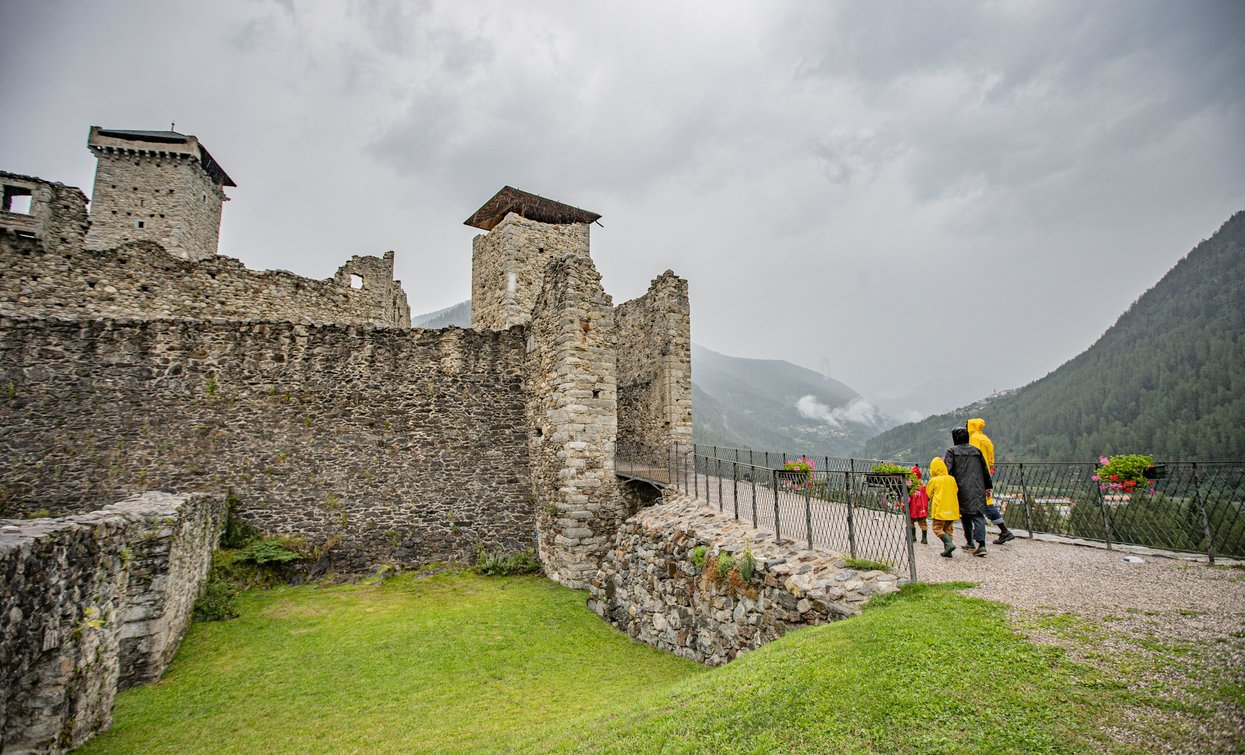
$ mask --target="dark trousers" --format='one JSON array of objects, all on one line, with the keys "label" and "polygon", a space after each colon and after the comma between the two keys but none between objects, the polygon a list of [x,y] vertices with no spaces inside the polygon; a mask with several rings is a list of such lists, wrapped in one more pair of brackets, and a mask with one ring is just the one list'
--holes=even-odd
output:
[{"label": "dark trousers", "polygon": [[967,542],[971,544],[975,541],[978,545],[985,545],[986,539],[986,532],[985,515],[981,513],[962,516],[961,520]]}]

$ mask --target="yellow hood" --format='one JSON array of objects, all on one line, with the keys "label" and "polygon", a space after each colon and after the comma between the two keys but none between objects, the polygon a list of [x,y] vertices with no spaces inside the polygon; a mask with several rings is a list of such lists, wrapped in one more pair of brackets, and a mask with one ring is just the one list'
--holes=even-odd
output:
[{"label": "yellow hood", "polygon": [[975,434],[983,432],[986,424],[984,419],[980,418],[974,418],[967,421],[966,426],[970,434]]},{"label": "yellow hood", "polygon": [[944,476],[948,474],[947,468],[943,459],[939,457],[935,457],[931,461],[929,466],[931,477]]}]

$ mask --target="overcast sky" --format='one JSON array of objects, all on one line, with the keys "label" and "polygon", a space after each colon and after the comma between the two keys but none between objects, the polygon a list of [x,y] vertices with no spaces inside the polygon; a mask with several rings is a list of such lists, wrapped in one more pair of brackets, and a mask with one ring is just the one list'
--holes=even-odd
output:
[{"label": "overcast sky", "polygon": [[785,359],[825,372],[882,403],[933,379],[962,386],[963,400],[1037,379],[1091,344],[1127,306],[1245,202],[1245,2],[721,2],[172,2],[77,2],[0,0],[0,168],[92,189],[94,159],[85,147],[88,126],[176,130],[197,135],[238,184],[224,210],[220,251],[256,268],[280,268],[323,279],[352,254],[396,251],[398,272],[416,314],[442,308],[469,297],[471,229],[461,223],[504,183],[603,214],[592,234],[594,258],[616,303],[637,296],[667,267],[690,281],[694,341],[731,355]]}]

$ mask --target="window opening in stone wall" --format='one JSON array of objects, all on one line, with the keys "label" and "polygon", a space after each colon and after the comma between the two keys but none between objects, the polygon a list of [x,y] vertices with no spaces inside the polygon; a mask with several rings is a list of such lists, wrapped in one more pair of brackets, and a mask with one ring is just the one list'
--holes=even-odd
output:
[{"label": "window opening in stone wall", "polygon": [[7,212],[26,215],[31,214],[33,197],[30,189],[17,186],[3,186],[3,200],[2,209]]},{"label": "window opening in stone wall", "polygon": [[136,220],[135,223],[135,228],[141,229],[145,227],[144,221],[140,220]]},{"label": "window opening in stone wall", "polygon": [[362,289],[364,281],[362,277],[356,274],[350,274],[350,287],[353,289]]}]

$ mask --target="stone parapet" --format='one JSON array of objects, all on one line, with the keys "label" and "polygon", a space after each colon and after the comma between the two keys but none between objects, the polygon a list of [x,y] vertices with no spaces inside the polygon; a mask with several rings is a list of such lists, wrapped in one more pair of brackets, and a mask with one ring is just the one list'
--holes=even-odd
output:
[{"label": "stone parapet", "polygon": [[[0,278],[0,312],[33,317],[118,318],[152,319],[187,318],[206,320],[215,318],[280,320],[301,323],[361,323],[402,327],[410,326],[410,309],[400,283],[393,278],[393,251],[381,257],[356,256],[342,266],[332,280],[313,280],[284,271],[254,271],[233,258],[216,256],[193,262],[169,256],[156,244],[136,241],[111,250],[85,251],[80,244],[34,245],[10,234],[0,234],[0,267],[6,271]],[[360,288],[352,288],[352,274],[359,277]]]},{"label": "stone parapet", "polygon": [[[854,616],[873,595],[894,592],[909,580],[881,571],[863,571],[847,568],[841,554],[777,544],[769,533],[760,533],[707,507],[704,503],[667,490],[665,503],[640,511],[621,526],[590,587],[589,608],[639,641],[709,665],[721,665],[794,629]],[[737,563],[749,549],[757,567],[752,579],[744,582],[737,571],[720,574],[717,568],[723,555],[729,554]],[[698,569],[695,557],[697,547],[704,548],[704,560]]]},{"label": "stone parapet", "polygon": [[[3,198],[3,204],[0,208],[0,235],[20,248],[64,250],[81,248],[89,226],[86,208],[88,200],[79,189],[29,176],[0,171],[0,194]],[[17,201],[23,197],[29,197],[27,212],[17,212]],[[6,271],[4,278],[8,278],[11,262],[5,258],[0,264]],[[20,242],[25,239],[38,240],[35,247]]]},{"label": "stone parapet", "polygon": [[4,607],[0,622],[0,747],[5,752],[63,752],[78,746],[110,725],[114,697],[120,686],[158,679],[186,631],[194,601],[206,577],[211,553],[219,539],[225,514],[225,498],[148,493],[86,514],[62,519],[0,520],[0,592]]}]

